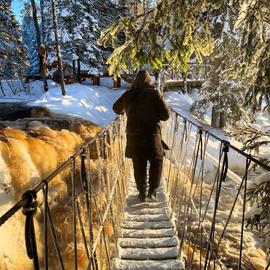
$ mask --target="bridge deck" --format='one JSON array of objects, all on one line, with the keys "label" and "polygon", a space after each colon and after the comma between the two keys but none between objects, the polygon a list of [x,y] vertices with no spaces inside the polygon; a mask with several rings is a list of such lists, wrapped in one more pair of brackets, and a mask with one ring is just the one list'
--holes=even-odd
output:
[{"label": "bridge deck", "polygon": [[131,180],[128,192],[127,205],[125,211],[125,218],[122,224],[122,238],[118,240],[119,250],[119,258],[114,259],[114,270],[143,270],[184,269],[178,255],[179,253],[179,241],[177,235],[172,213],[172,209],[168,205],[167,198],[164,191],[164,184],[162,184],[158,191],[159,202],[151,202],[147,201],[142,203],[137,198],[138,192],[134,180]]}]

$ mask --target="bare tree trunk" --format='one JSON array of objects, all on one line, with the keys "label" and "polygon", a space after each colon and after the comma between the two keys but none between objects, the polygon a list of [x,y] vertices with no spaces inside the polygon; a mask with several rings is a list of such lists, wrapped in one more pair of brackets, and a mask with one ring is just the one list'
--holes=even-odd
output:
[{"label": "bare tree trunk", "polygon": [[81,69],[80,58],[78,58],[77,61],[77,80],[80,84],[81,82]]},{"label": "bare tree trunk", "polygon": [[225,112],[221,112],[220,114],[220,118],[219,123],[220,124],[219,127],[221,128],[225,127],[226,123],[226,116]]},{"label": "bare tree trunk", "polygon": [[[43,50],[41,43],[41,35],[39,27],[39,25],[35,0],[31,0],[32,11],[32,15],[34,23],[35,29],[37,46],[37,50],[39,62],[39,73],[43,79],[44,83],[44,91],[48,91],[48,87],[46,77],[46,72],[47,68],[46,67],[46,63],[44,63],[44,54],[45,46]],[[44,8],[44,7],[45,6],[41,7]],[[42,11],[43,13],[43,10]]]},{"label": "bare tree trunk", "polygon": [[35,32],[36,36],[37,48],[36,48],[37,50],[39,62],[39,74],[41,74],[42,70],[42,61],[40,53],[41,40],[41,36],[40,32],[38,19],[37,15],[37,11],[36,7],[35,0],[31,0],[32,12],[33,22],[34,20]]},{"label": "bare tree trunk", "polygon": [[42,37],[42,41],[43,45],[45,43],[45,39],[46,27],[45,28],[46,23],[44,11],[45,6],[44,5],[44,0],[40,0],[40,7],[41,19],[41,23]]},{"label": "bare tree trunk", "polygon": [[64,79],[63,67],[61,53],[60,49],[59,40],[57,29],[57,18],[56,13],[55,0],[51,0],[52,9],[53,25],[53,29],[55,36],[55,42],[56,50],[58,61],[59,68],[60,74],[60,79],[62,95],[65,96],[66,94]]},{"label": "bare tree trunk", "polygon": [[73,78],[75,82],[77,81],[76,72],[76,60],[72,60],[73,75]]},{"label": "bare tree trunk", "polygon": [[187,78],[187,74],[185,74],[183,79],[184,87],[184,91],[182,92],[187,93],[188,91]]},{"label": "bare tree trunk", "polygon": [[211,122],[211,126],[215,128],[219,128],[220,126],[220,115],[218,111],[217,110],[216,106],[213,106],[212,111]]},{"label": "bare tree trunk", "polygon": [[41,36],[39,28],[38,18],[37,15],[37,11],[36,7],[35,0],[31,0],[32,12],[32,14],[34,22],[35,29],[36,35],[37,46],[40,47],[41,43]]}]

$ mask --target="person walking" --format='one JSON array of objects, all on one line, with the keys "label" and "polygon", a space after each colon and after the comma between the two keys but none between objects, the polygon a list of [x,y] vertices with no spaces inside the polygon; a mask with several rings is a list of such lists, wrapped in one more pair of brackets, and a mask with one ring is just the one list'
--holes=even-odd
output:
[{"label": "person walking", "polygon": [[164,149],[169,149],[167,145],[162,141],[161,130],[161,125],[160,121],[165,121],[169,119],[169,108],[162,98],[160,94],[155,88],[150,75],[147,71],[141,69],[138,73],[130,90],[126,91],[113,105],[113,109],[115,113],[120,114],[126,113],[127,117],[127,125],[126,129],[127,139],[127,144],[125,154],[127,158],[131,158],[133,163],[135,183],[139,192],[138,198],[143,202],[146,198],[147,178],[147,162],[150,162],[149,173],[149,188],[147,197],[152,201],[158,201],[157,193],[157,189],[159,186],[162,173]]}]

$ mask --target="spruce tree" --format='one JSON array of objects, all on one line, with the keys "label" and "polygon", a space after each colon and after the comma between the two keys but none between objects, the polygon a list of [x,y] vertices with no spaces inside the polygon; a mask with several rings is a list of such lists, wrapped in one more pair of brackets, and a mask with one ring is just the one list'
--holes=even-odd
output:
[{"label": "spruce tree", "polygon": [[240,1],[233,1],[235,5],[240,2],[239,16],[235,26],[241,30],[241,65],[242,77],[247,77],[253,78],[252,84],[250,86],[246,96],[246,104],[252,107],[254,112],[262,107],[264,100],[266,107],[270,108],[270,15],[269,0],[260,0],[248,1],[242,0]]},{"label": "spruce tree", "polygon": [[244,108],[244,99],[248,81],[246,80],[241,80],[238,73],[240,59],[239,56],[241,52],[239,46],[240,32],[234,30],[234,24],[237,17],[235,14],[235,9],[226,4],[224,0],[224,5],[211,13],[211,21],[209,24],[213,38],[214,38],[215,48],[212,54],[204,60],[208,67],[208,71],[206,81],[203,85],[198,98],[192,106],[192,110],[195,115],[202,118],[207,109],[212,106],[212,118],[211,125],[218,128],[223,127],[227,124],[233,123],[248,115],[246,108]]},{"label": "spruce tree", "polygon": [[26,3],[24,7],[23,14],[23,20],[22,24],[23,32],[23,41],[26,45],[28,50],[28,58],[30,66],[27,71],[27,73],[31,75],[35,74],[39,74],[39,63],[37,51],[37,45],[35,32],[35,28],[32,16],[31,7],[30,3]]},{"label": "spruce tree", "polygon": [[0,78],[7,78],[22,77],[25,72],[27,65],[27,50],[25,46],[22,41],[22,31],[16,18],[11,9],[11,0],[1,0],[0,5]]},{"label": "spruce tree", "polygon": [[[99,37],[101,30],[109,24],[119,18],[123,9],[114,4],[110,0],[98,1],[90,1],[82,0],[70,1],[64,0],[57,5],[58,26],[59,40],[63,57],[63,61],[70,64],[72,60],[76,60],[80,59],[80,61],[94,67],[101,68],[105,63],[110,51],[103,48],[97,45],[97,40]],[[54,38],[50,33],[52,25],[49,19],[46,23],[47,27],[46,42],[49,48],[49,53],[48,60],[50,64],[55,61]],[[45,3],[46,8],[45,9],[46,17],[47,19],[51,11],[46,0]]]},{"label": "spruce tree", "polygon": [[120,76],[122,70],[128,72],[128,65],[132,65],[134,68],[150,66],[154,69],[159,69],[163,68],[165,64],[169,64],[172,69],[179,70],[186,72],[189,67],[189,60],[192,55],[196,55],[198,62],[202,62],[202,57],[210,54],[213,49],[213,42],[210,31],[209,33],[208,10],[213,7],[211,2],[203,1],[188,2],[183,0],[177,1],[168,0],[164,1],[158,1],[156,6],[151,9],[147,12],[143,12],[122,18],[102,32],[99,42],[104,46],[112,46],[115,50],[108,60],[110,67],[109,71],[116,76]]}]

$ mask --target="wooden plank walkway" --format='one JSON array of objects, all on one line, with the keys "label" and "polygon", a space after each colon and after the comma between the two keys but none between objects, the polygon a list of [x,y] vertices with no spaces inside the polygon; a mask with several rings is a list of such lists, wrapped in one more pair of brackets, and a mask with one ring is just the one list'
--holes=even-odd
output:
[{"label": "wooden plank walkway", "polygon": [[179,240],[176,233],[175,224],[173,220],[172,210],[169,206],[165,192],[164,183],[162,183],[158,191],[159,202],[152,202],[148,201],[141,203],[137,197],[138,193],[134,180],[131,180],[128,191],[128,195],[125,213],[125,218],[122,224],[122,238],[118,239],[119,251],[119,258],[115,258],[113,268],[115,270],[176,270],[184,269],[183,265],[179,258]]}]

